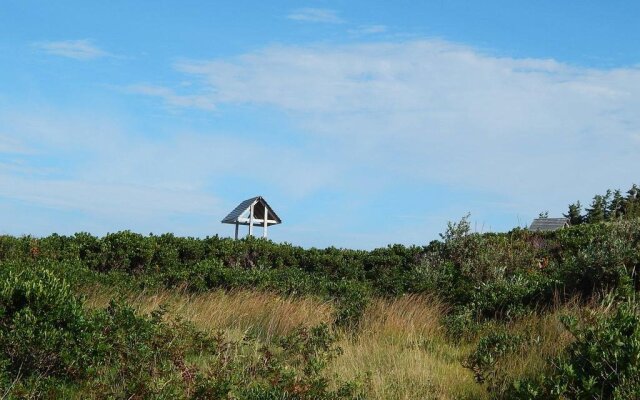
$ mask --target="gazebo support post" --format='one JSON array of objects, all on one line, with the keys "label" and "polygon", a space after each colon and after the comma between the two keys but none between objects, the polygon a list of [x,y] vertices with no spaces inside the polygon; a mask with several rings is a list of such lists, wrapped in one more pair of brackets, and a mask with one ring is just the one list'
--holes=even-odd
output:
[{"label": "gazebo support post", "polygon": [[263,238],[267,238],[268,218],[268,210],[266,206],[264,208],[264,212],[263,231]]},{"label": "gazebo support post", "polygon": [[236,221],[235,226],[235,240],[238,240],[239,232],[239,225]]},{"label": "gazebo support post", "polygon": [[254,213],[254,205],[253,203],[250,207],[249,227],[249,231],[248,235],[251,236],[253,235],[253,231]]}]

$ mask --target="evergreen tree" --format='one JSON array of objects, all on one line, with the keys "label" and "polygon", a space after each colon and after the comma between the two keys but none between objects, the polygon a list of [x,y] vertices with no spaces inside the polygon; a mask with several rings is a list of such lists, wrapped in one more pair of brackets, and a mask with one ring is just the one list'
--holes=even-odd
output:
[{"label": "evergreen tree", "polygon": [[567,214],[563,214],[565,218],[569,218],[571,225],[578,225],[584,223],[585,218],[582,214],[581,205],[579,200],[575,203],[569,205],[569,209]]},{"label": "evergreen tree", "polygon": [[607,219],[612,220],[619,219],[624,216],[624,206],[625,200],[622,195],[620,190],[615,190],[612,199],[609,203],[607,209]]},{"label": "evergreen tree", "polygon": [[607,200],[605,196],[600,195],[596,195],[593,199],[590,208],[587,209],[586,221],[589,223],[595,223],[605,221],[607,216]]},{"label": "evergreen tree", "polygon": [[627,193],[627,197],[625,198],[624,207],[625,218],[631,218],[640,217],[640,188],[634,183],[632,187]]},{"label": "evergreen tree", "polygon": [[626,193],[625,197],[619,189],[614,191],[609,190],[603,195],[598,195],[594,196],[590,206],[583,216],[580,201],[570,205],[567,214],[562,214],[570,220],[571,225],[577,225],[585,223],[595,223],[604,221],[626,219],[640,218],[640,188],[637,184],[633,184],[631,188]]}]

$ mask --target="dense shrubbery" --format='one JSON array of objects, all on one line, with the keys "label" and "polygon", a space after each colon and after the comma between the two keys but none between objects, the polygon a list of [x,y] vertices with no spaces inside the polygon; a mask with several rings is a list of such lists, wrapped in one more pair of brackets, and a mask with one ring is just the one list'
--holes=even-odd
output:
[{"label": "dense shrubbery", "polygon": [[499,361],[508,357],[517,357],[522,351],[524,346],[536,346],[535,337],[526,337],[501,330],[489,333],[480,340],[476,349],[466,361],[466,366],[474,372],[478,381],[485,383],[496,398],[515,399],[614,399],[624,400],[640,398],[640,319],[639,308],[634,301],[625,301],[611,310],[590,311],[578,318],[574,316],[563,316],[562,322],[575,339],[562,355],[549,362],[547,369],[536,376],[529,376],[509,381],[496,366]]},{"label": "dense shrubbery", "polygon": [[257,349],[253,339],[246,338],[238,342],[229,341],[221,334],[213,337],[199,332],[185,322],[164,322],[162,310],[147,317],[136,315],[133,309],[120,302],[113,302],[105,310],[89,311],[84,309],[80,299],[71,292],[70,285],[45,268],[25,268],[18,271],[3,269],[0,284],[0,377],[3,396],[58,398],[76,397],[85,398],[187,398],[200,399],[223,398],[266,399],[333,399],[357,397],[357,386],[346,383],[333,390],[322,373],[328,361],[341,351],[335,345],[335,335],[325,324],[312,329],[301,329],[271,345]]},{"label": "dense shrubbery", "polygon": [[176,237],[172,235],[145,236],[125,231],[98,238],[84,233],[69,237],[54,235],[43,238],[0,236],[0,263],[48,263],[50,269],[61,271],[69,281],[112,280],[124,287],[183,287],[191,291],[245,287],[266,289],[288,294],[315,294],[336,299],[341,309],[339,321],[344,324],[355,323],[370,295],[390,296],[419,292],[435,293],[452,305],[455,312],[475,320],[513,318],[535,309],[543,308],[554,300],[579,296],[587,298],[614,290],[624,297],[636,291],[640,284],[636,270],[640,263],[640,227],[636,220],[612,223],[586,224],[556,232],[538,233],[517,229],[505,234],[472,234],[465,219],[459,223],[450,225],[442,240],[421,247],[396,245],[367,252],[332,248],[324,249],[305,249],[287,244],[280,245],[261,239],[232,240],[216,237],[201,239]]},{"label": "dense shrubbery", "polygon": [[623,303],[610,314],[594,314],[580,321],[565,317],[565,324],[576,340],[569,348],[566,355],[558,361],[556,369],[550,378],[551,382],[550,393],[571,398],[598,398],[631,399],[640,397],[640,316],[634,303]]}]

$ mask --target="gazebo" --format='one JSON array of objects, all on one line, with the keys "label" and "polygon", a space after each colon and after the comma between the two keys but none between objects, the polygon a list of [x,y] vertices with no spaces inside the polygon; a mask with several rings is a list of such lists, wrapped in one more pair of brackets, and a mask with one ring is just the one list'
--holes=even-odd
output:
[{"label": "gazebo", "polygon": [[279,224],[282,222],[281,220],[262,196],[256,196],[242,202],[220,222],[235,225],[235,238],[237,241],[239,234],[239,225],[248,225],[248,236],[253,236],[253,226],[263,226],[263,237],[267,238],[267,230],[268,226]]}]

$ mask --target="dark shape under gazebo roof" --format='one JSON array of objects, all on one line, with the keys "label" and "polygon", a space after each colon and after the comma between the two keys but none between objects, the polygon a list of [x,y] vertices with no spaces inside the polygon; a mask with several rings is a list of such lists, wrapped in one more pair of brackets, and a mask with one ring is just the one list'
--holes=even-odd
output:
[{"label": "dark shape under gazebo roof", "polygon": [[248,235],[253,235],[253,226],[263,226],[263,237],[267,237],[267,227],[281,223],[281,220],[269,205],[264,198],[260,196],[256,196],[242,202],[221,221],[222,223],[233,224],[236,226],[235,233],[235,238],[238,239],[238,231],[239,225],[249,225],[249,230]]},{"label": "dark shape under gazebo roof", "polygon": [[568,218],[535,218],[528,230],[535,231],[552,231],[564,228],[570,226],[570,222]]}]

